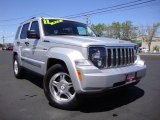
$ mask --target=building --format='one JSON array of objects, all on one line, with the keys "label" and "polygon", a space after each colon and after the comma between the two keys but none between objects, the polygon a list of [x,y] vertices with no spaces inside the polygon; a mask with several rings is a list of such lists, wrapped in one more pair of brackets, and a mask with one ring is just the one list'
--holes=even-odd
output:
[{"label": "building", "polygon": [[[150,48],[151,52],[154,52],[154,47],[158,46],[160,51],[160,37],[154,37],[151,43],[151,47]],[[141,48],[144,49],[148,49],[148,45],[146,41],[144,39],[143,41],[143,36],[139,37],[135,40],[141,42]]]},{"label": "building", "polygon": [[[151,47],[150,48],[152,53],[154,51],[154,47],[158,46],[160,50],[160,37],[154,37],[151,43]],[[142,40],[142,48],[144,48],[148,49],[148,46],[146,42]]]}]

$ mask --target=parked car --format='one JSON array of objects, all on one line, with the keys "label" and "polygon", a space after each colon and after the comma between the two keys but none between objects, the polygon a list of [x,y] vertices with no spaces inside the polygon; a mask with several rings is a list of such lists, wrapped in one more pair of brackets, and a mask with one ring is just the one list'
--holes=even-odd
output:
[{"label": "parked car", "polygon": [[86,24],[71,20],[64,19],[48,18],[33,18],[20,24],[17,31],[17,35],[14,43],[13,58],[13,68],[14,74],[16,78],[20,78],[24,77],[25,71],[26,68],[33,71],[38,73],[44,76],[43,85],[44,92],[46,96],[51,104],[57,107],[66,109],[73,108],[77,105],[78,101],[77,95],[81,94],[87,94],[101,92],[107,92],[109,90],[113,90],[120,87],[137,84],[145,75],[146,71],[146,66],[144,62],[136,52],[137,50],[134,43],[127,41],[120,40],[107,38],[97,37],[94,33]]},{"label": "parked car", "polygon": [[141,46],[140,51],[140,52],[144,52],[145,53],[149,52],[149,49],[147,48],[142,48]]},{"label": "parked car", "polygon": [[6,47],[2,47],[2,50],[6,50]]},{"label": "parked car", "polygon": [[6,50],[13,51],[13,46],[9,46]]}]

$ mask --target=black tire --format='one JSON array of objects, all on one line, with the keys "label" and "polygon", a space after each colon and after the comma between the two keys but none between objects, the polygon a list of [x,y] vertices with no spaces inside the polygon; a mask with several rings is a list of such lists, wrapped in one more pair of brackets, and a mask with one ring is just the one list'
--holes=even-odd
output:
[{"label": "black tire", "polygon": [[25,74],[24,67],[23,69],[21,65],[20,67],[19,61],[17,55],[13,57],[13,71],[16,78],[21,79],[24,77],[24,72]]},{"label": "black tire", "polygon": [[[44,78],[43,83],[44,92],[51,105],[55,106],[56,107],[63,109],[75,109],[78,104],[77,100],[77,96],[73,86],[72,81],[70,78],[68,73],[61,64],[57,64],[49,68],[49,69],[46,74]],[[71,87],[68,86],[70,85]],[[66,95],[69,94],[71,95]],[[66,102],[65,100],[66,98]],[[65,82],[66,81],[68,82]]]}]

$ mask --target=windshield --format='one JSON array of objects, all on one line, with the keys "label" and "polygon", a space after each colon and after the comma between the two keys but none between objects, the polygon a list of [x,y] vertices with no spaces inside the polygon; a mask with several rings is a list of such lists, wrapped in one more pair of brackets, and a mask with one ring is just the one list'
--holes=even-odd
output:
[{"label": "windshield", "polygon": [[42,21],[44,30],[44,34],[47,36],[62,35],[71,35],[86,36],[94,36],[94,37],[96,36],[92,30],[85,24],[77,22],[65,20],[59,19],[43,19]]}]

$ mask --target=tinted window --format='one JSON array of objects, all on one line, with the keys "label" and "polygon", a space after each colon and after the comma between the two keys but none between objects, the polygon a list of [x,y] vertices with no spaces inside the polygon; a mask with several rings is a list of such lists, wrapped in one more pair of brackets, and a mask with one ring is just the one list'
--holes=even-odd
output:
[{"label": "tinted window", "polygon": [[19,26],[16,33],[15,39],[18,39],[19,34],[21,27],[22,26]]},{"label": "tinted window", "polygon": [[39,28],[38,21],[36,21],[32,22],[32,24],[30,30],[35,30],[38,35],[39,35]]},{"label": "tinted window", "polygon": [[22,39],[26,39],[27,35],[28,27],[29,27],[29,23],[25,24],[24,23],[21,33],[20,38]]}]

